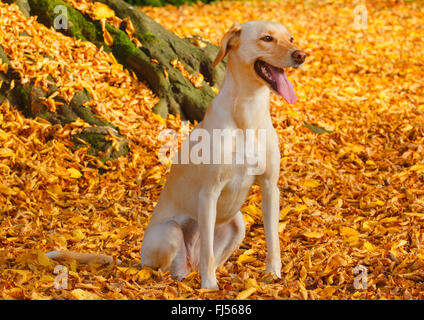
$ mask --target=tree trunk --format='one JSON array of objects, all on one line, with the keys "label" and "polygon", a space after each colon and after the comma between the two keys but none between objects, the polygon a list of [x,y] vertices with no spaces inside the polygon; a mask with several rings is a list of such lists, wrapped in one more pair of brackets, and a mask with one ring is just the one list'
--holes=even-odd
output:
[{"label": "tree trunk", "polygon": [[[159,103],[154,107],[154,111],[166,117],[168,113],[181,115],[181,119],[195,120],[200,121],[203,117],[204,113],[215,95],[212,86],[219,87],[223,79],[225,66],[221,65],[214,69],[210,67],[218,51],[218,47],[197,37],[183,39],[168,31],[138,9],[121,0],[98,0],[113,9],[117,17],[130,20],[136,31],[134,35],[142,44],[141,48],[137,47],[125,32],[106,23],[106,27],[113,39],[113,44],[109,46],[105,43],[100,23],[81,13],[68,3],[61,0],[28,0],[31,15],[37,15],[39,21],[49,27],[53,26],[54,21],[58,14],[53,11],[56,6],[61,5],[66,6],[69,24],[69,28],[57,30],[72,37],[93,42],[96,46],[103,46],[106,51],[111,51],[119,62],[134,72],[140,80],[144,80],[160,99]],[[176,59],[182,62],[189,75],[200,73],[204,78],[198,89],[186,78],[180,70],[175,67]],[[121,29],[126,29],[123,25]]]},{"label": "tree trunk", "polygon": [[[173,114],[177,112],[183,113],[189,120],[201,120],[205,112],[215,95],[210,86],[219,87],[225,74],[225,67],[221,64],[215,69],[210,68],[219,48],[197,37],[183,39],[170,32],[146,15],[140,10],[129,5],[124,0],[98,0],[113,9],[119,18],[129,18],[133,24],[136,31],[135,35],[143,45],[141,49],[149,58],[149,66],[140,65],[136,60],[127,60],[131,66],[141,78],[146,80],[157,95],[163,99],[158,105],[156,109],[162,113],[161,107]],[[203,75],[205,80],[200,88],[196,88],[180,72],[171,65],[171,61],[176,57],[183,62],[187,71],[191,74],[198,72]],[[165,69],[169,76],[168,80],[164,77],[164,72],[159,69]],[[160,65],[152,63],[152,59],[159,61]]]}]

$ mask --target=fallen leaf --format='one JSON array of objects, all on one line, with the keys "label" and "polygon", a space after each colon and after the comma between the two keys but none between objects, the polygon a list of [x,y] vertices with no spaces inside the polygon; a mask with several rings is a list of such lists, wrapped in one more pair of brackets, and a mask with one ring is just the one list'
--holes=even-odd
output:
[{"label": "fallen leaf", "polygon": [[250,296],[257,291],[257,288],[255,287],[251,287],[241,292],[236,296],[235,300],[244,300],[248,298]]},{"label": "fallen leaf", "polygon": [[93,7],[92,5],[93,18],[96,20],[100,20],[106,18],[110,18],[115,16],[115,12],[108,6],[105,4],[98,2],[94,2]]}]

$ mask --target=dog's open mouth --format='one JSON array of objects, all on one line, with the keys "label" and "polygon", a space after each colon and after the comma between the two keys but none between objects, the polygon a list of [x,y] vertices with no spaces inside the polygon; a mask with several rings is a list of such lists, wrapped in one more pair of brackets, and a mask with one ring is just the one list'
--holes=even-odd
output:
[{"label": "dog's open mouth", "polygon": [[288,79],[286,74],[284,70],[280,68],[275,67],[261,60],[257,60],[254,65],[255,70],[260,77],[270,84],[271,88],[282,96],[288,103],[293,104],[297,101],[297,97],[291,84]]}]

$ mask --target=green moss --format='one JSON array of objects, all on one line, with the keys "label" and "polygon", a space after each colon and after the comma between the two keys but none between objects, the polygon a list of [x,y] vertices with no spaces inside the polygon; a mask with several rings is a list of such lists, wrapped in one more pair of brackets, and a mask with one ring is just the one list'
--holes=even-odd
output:
[{"label": "green moss", "polygon": [[162,49],[163,48],[165,47],[165,43],[159,38],[154,34],[150,32],[142,33],[143,34],[137,33],[136,35],[137,37],[141,42],[143,44],[146,46],[151,46],[149,45],[155,46],[159,45]]},{"label": "green moss", "polygon": [[37,15],[40,22],[48,26],[54,26],[54,21],[60,14],[64,14],[60,10],[56,12],[54,11],[57,6],[65,6],[68,20],[68,25],[66,29],[59,29],[57,30],[69,35],[74,36],[75,38],[92,42],[98,46],[102,45],[106,47],[103,42],[102,34],[99,27],[87,17],[74,8],[69,3],[59,0],[28,0],[31,8],[31,15]]},{"label": "green moss", "polygon": [[52,117],[52,113],[50,111],[46,110],[44,110],[37,114],[37,117],[44,119],[50,122]]},{"label": "green moss", "polygon": [[[98,157],[99,152],[104,152],[108,147],[108,142],[104,141],[104,136],[94,133],[82,133],[72,136],[71,140],[74,144],[74,149],[84,148],[88,147],[87,154]],[[100,160],[104,162],[110,158],[100,158]],[[83,143],[81,140],[85,141],[87,143]]]},{"label": "green moss", "polygon": [[20,85],[16,87],[16,91],[18,94],[21,100],[21,103],[26,105],[29,103],[30,99],[31,87],[29,86],[20,86]]},{"label": "green moss", "polygon": [[6,64],[10,65],[10,61],[8,57],[5,53],[2,47],[0,45],[0,57],[1,63],[8,63]]},{"label": "green moss", "polygon": [[82,135],[81,138],[91,145],[92,148],[97,150],[99,151],[103,149],[105,145],[106,144],[104,139],[101,139],[99,138],[104,136],[96,133],[86,133]]},{"label": "green moss", "polygon": [[128,141],[124,140],[120,144],[118,150],[114,150],[111,142],[106,140],[106,136],[109,136],[109,132],[100,127],[93,127],[71,137],[74,144],[74,148],[88,147],[87,154],[89,154],[98,157],[100,152],[106,155],[100,158],[101,161],[105,162],[109,160],[115,159],[129,152]]},{"label": "green moss", "polygon": [[140,35],[139,38],[142,41],[148,42],[152,41],[156,41],[158,40],[154,34],[149,32],[147,32],[145,33]]},{"label": "green moss", "polygon": [[124,31],[117,29],[106,23],[106,28],[109,32],[113,38],[113,44],[111,49],[114,55],[119,61],[121,63],[125,65],[125,59],[131,56],[137,55],[140,51],[131,40]]}]

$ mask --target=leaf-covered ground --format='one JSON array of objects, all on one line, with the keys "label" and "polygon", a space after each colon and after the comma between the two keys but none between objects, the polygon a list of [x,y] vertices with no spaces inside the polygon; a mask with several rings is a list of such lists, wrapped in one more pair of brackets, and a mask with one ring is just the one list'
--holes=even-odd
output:
[{"label": "leaf-covered ground", "polygon": [[[281,280],[264,274],[265,242],[260,207],[261,191],[255,186],[242,209],[247,226],[246,237],[242,245],[217,272],[220,291],[201,290],[198,273],[194,272],[181,282],[173,280],[167,273],[138,267],[143,233],[170,168],[158,163],[158,133],[165,128],[179,129],[179,119],[161,119],[150,111],[156,100],[148,88],[125,70],[108,54],[91,44],[67,37],[23,16],[16,6],[0,3],[0,43],[24,82],[33,81],[45,86],[51,74],[61,87],[61,96],[69,101],[75,91],[85,88],[94,96],[89,105],[105,119],[113,123],[130,142],[131,153],[114,161],[102,164],[82,149],[72,153],[69,135],[85,126],[81,120],[64,127],[50,125],[41,119],[27,119],[5,101],[0,108],[0,298],[7,299],[301,299],[424,299],[424,67],[424,9],[421,1],[367,1],[367,29],[358,24],[356,2],[334,1],[224,2],[215,4],[141,9],[169,29],[182,37],[197,34],[217,44],[225,31],[236,21],[243,22],[256,19],[283,22],[295,36],[295,42],[309,54],[305,67],[288,72],[299,99],[293,107],[273,95],[271,108],[275,127],[279,135],[282,158],[279,184],[281,192],[280,240],[283,265]],[[54,267],[60,263],[47,258],[43,252],[59,248],[85,252],[102,252],[123,260],[120,266],[81,265],[73,261],[60,262],[69,269],[68,289],[54,289]],[[356,290],[353,285],[356,265],[364,265],[368,271],[368,289]],[[88,13],[93,12],[92,4],[86,0],[74,0],[73,5]],[[45,56],[54,57],[54,64]]]}]

